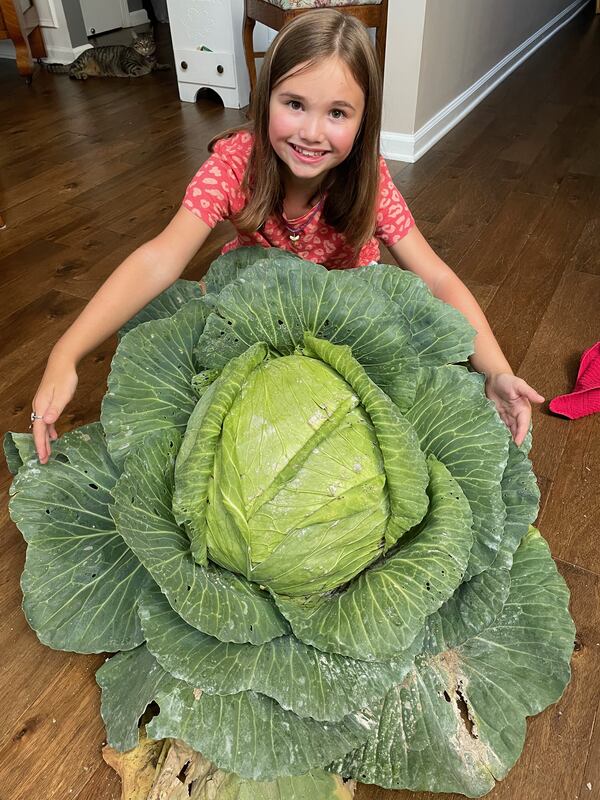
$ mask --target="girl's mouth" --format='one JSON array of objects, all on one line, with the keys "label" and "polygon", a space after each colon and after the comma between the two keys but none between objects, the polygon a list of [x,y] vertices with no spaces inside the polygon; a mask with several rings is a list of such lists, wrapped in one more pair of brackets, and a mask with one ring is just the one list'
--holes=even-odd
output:
[{"label": "girl's mouth", "polygon": [[312,150],[306,149],[292,143],[288,143],[295,154],[301,161],[313,163],[323,158],[330,151],[322,150]]}]

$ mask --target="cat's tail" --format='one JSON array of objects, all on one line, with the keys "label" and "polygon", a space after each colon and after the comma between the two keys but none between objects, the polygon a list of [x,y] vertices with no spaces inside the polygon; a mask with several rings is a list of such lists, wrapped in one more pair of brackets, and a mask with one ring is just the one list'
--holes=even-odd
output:
[{"label": "cat's tail", "polygon": [[65,64],[51,63],[43,62],[43,65],[46,70],[53,73],[69,73],[71,65],[69,64]]}]

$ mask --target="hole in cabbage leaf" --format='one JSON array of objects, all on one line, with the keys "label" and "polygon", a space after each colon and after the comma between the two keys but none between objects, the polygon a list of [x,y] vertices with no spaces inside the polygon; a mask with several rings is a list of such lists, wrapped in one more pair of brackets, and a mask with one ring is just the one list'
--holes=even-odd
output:
[{"label": "hole in cabbage leaf", "polygon": [[98,490],[98,485],[94,483],[89,483],[91,484],[88,484],[90,488],[94,490]]},{"label": "hole in cabbage leaf", "polygon": [[477,739],[478,737],[475,731],[475,723],[470,717],[467,703],[461,691],[460,684],[456,690],[457,706],[462,720],[466,728],[468,733],[472,738]]},{"label": "hole in cabbage leaf", "polygon": [[68,456],[62,453],[59,453],[55,456],[55,460],[60,462],[63,463],[70,463]]},{"label": "hole in cabbage leaf", "polygon": [[152,718],[158,715],[160,711],[158,704],[153,700],[147,707],[142,715],[139,720],[138,725],[146,725],[150,722]]},{"label": "hole in cabbage leaf", "polygon": [[277,320],[278,325],[280,325],[280,326],[284,324],[284,322],[280,319]]},{"label": "hole in cabbage leaf", "polygon": [[227,324],[231,326],[232,324],[233,326],[233,322],[231,320],[227,320]]},{"label": "hole in cabbage leaf", "polygon": [[444,698],[449,704],[451,701],[451,699],[447,691],[445,691],[443,692]]},{"label": "hole in cabbage leaf", "polygon": [[431,591],[431,585],[429,581],[427,581],[426,584],[426,589],[427,591]]},{"label": "hole in cabbage leaf", "polygon": [[187,774],[188,769],[190,765],[190,761],[186,761],[178,775],[177,778],[182,784],[186,782]]}]

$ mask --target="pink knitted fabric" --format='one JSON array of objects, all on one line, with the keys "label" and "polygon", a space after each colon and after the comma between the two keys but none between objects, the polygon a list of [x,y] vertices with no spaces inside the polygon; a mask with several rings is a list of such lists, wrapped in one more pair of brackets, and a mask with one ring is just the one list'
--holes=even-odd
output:
[{"label": "pink knitted fabric", "polygon": [[573,392],[558,396],[552,399],[549,405],[550,410],[555,413],[572,419],[576,419],[600,411],[600,341],[583,353]]}]

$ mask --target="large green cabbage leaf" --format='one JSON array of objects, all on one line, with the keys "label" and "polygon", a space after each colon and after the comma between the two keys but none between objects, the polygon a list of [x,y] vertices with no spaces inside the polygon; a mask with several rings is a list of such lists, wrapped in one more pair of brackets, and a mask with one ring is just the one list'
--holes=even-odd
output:
[{"label": "large green cabbage leaf", "polygon": [[249,248],[231,252],[213,262],[202,286],[180,280],[126,325],[114,360],[100,421],[61,436],[46,467],[38,464],[29,434],[5,436],[6,459],[14,474],[9,511],[28,543],[23,583],[25,615],[41,640],[52,647],[81,652],[117,652],[97,673],[109,743],[122,751],[137,746],[139,717],[153,708],[149,735],[181,739],[213,763],[211,796],[221,800],[334,800],[342,784],[323,769],[386,787],[481,796],[506,774],[522,751],[527,718],[559,699],[568,681],[574,633],[565,585],[534,522],[540,497],[528,456],[531,437],[518,449],[483,392],[483,380],[464,365],[471,351],[473,331],[459,313],[434,298],[419,278],[387,265],[335,272],[274,249]]}]

